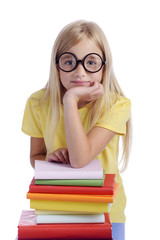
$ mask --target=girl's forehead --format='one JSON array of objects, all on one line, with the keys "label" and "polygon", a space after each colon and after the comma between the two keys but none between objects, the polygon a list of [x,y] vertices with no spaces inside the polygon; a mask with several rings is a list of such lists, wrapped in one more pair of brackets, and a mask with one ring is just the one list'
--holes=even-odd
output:
[{"label": "girl's forehead", "polygon": [[94,41],[87,38],[86,38],[82,40],[69,49],[68,48],[68,52],[72,52],[74,54],[79,58],[82,58],[89,53],[97,53],[102,56],[102,52],[100,48],[98,46]]}]

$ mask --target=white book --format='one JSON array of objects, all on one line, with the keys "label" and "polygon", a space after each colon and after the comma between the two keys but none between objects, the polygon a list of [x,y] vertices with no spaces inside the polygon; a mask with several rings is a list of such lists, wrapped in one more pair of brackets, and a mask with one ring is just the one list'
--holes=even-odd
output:
[{"label": "white book", "polygon": [[79,215],[37,215],[37,224],[41,224],[62,223],[103,223],[105,222],[105,218],[104,213],[99,213],[101,214],[82,215],[83,214]]},{"label": "white book", "polygon": [[99,159],[95,159],[97,160],[93,160],[83,167],[81,168],[74,168],[69,164],[65,164],[61,163],[51,162],[39,160],[35,160],[35,179],[103,179],[103,170]]},{"label": "white book", "polygon": [[89,215],[93,214],[95,215],[100,213],[83,212],[73,211],[58,211],[44,210],[36,210],[35,208],[35,214],[38,215],[78,215],[76,214],[81,215]]}]

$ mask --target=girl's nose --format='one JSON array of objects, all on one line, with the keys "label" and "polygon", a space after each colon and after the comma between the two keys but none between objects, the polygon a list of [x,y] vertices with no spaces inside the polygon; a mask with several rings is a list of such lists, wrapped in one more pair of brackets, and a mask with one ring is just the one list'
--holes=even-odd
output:
[{"label": "girl's nose", "polygon": [[82,64],[80,63],[79,63],[76,68],[75,71],[76,75],[83,76],[85,76],[86,71],[85,70]]}]

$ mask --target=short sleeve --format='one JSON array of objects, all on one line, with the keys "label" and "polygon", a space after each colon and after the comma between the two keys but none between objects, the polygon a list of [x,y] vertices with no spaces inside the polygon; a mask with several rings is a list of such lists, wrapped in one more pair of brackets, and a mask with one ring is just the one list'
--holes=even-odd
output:
[{"label": "short sleeve", "polygon": [[26,104],[26,105],[23,118],[22,127],[22,131],[28,135],[33,137],[42,138],[43,138],[43,134],[41,128],[41,124],[40,120],[38,104],[39,104],[36,100],[36,104],[31,98],[29,98]]},{"label": "short sleeve", "polygon": [[131,113],[131,102],[129,99],[122,97],[117,100],[108,114],[101,117],[96,124],[96,126],[104,127],[105,128],[117,133],[118,134],[122,135],[126,134],[126,124],[130,117]]}]

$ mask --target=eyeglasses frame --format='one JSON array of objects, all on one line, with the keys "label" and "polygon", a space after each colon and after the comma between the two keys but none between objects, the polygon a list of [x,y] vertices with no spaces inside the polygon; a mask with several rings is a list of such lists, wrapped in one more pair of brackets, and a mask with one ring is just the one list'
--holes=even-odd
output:
[{"label": "eyeglasses frame", "polygon": [[[73,53],[69,52],[65,52],[61,54],[58,58],[56,57],[55,63],[58,65],[59,69],[60,69],[64,72],[70,72],[74,71],[77,67],[79,63],[81,63],[83,67],[87,72],[91,73],[95,73],[101,70],[104,65],[106,64],[106,60],[103,60],[101,56],[97,53],[90,53],[85,56],[82,60],[78,60],[77,58]],[[99,56],[102,62],[102,66],[101,64],[100,70],[99,68],[98,70],[93,72],[94,71],[91,71],[87,70],[84,64],[85,59],[90,55],[92,54],[96,54],[95,55]],[[63,69],[59,66],[59,60],[62,55],[63,55],[66,54],[70,54],[76,59],[76,63],[75,67],[72,69],[73,70],[67,71]]]}]

